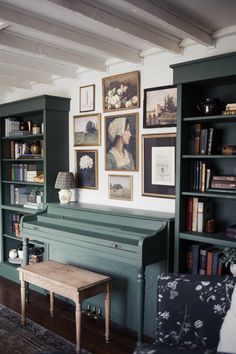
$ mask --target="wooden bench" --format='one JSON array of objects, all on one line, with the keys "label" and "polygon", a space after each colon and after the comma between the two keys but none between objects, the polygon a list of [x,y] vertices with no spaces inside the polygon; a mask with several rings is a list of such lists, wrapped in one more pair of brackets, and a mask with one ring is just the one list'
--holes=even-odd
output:
[{"label": "wooden bench", "polygon": [[22,266],[18,268],[21,285],[21,301],[22,323],[24,326],[26,322],[25,301],[26,303],[26,282],[33,284],[50,291],[50,310],[51,316],[54,316],[54,293],[65,297],[75,302],[76,307],[75,312],[76,334],[76,349],[79,354],[81,350],[81,318],[82,304],[83,300],[103,292],[106,293],[105,300],[105,338],[106,342],[109,342],[110,309],[110,293],[111,277],[106,276],[76,267],[59,263],[54,261],[48,261]]}]

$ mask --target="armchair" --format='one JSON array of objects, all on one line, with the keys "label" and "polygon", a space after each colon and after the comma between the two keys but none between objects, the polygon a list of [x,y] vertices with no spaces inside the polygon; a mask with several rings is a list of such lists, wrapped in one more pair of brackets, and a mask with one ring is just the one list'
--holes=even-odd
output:
[{"label": "armchair", "polygon": [[207,276],[180,274],[167,274],[159,275],[157,282],[157,310],[156,333],[155,344],[150,345],[144,344],[137,347],[134,354],[177,353],[181,347],[187,349],[189,353],[208,353],[215,352],[219,341],[220,329],[224,318],[231,304],[231,298],[236,282],[236,278],[229,276]]}]

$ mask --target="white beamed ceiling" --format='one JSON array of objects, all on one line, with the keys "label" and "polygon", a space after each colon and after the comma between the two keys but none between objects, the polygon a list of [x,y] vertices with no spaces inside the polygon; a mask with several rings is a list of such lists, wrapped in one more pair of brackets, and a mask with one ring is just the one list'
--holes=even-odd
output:
[{"label": "white beamed ceiling", "polygon": [[[235,30],[236,0],[230,0],[69,0],[0,0],[0,95],[15,88],[31,89],[32,84],[42,83],[51,84],[54,77],[78,78],[78,72],[85,70],[92,70],[106,72],[107,66],[111,63],[123,61],[139,64],[142,62],[142,57],[151,52],[166,51],[180,54],[186,40],[208,47],[214,45],[214,35],[228,28]],[[210,19],[207,14],[214,14]]]}]

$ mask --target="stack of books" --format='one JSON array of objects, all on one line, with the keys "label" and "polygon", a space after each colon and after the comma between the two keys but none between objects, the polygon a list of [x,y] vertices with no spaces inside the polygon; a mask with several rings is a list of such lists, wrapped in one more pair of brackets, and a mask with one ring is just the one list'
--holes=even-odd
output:
[{"label": "stack of books", "polygon": [[234,224],[226,228],[226,236],[233,239],[236,239],[236,224]]},{"label": "stack of books", "polygon": [[236,114],[236,103],[231,103],[226,105],[225,111],[223,111],[224,116],[225,115],[229,115],[234,114],[232,115]]},{"label": "stack of books", "polygon": [[206,189],[209,191],[213,190],[214,191],[216,190],[221,191],[225,191],[236,192],[236,176],[228,176],[218,175],[214,175],[212,178],[210,185],[210,188]]}]

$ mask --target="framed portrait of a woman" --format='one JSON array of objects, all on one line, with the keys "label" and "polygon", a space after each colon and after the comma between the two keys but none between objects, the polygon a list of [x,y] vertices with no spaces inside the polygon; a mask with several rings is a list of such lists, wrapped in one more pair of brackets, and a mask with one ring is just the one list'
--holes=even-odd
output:
[{"label": "framed portrait of a woman", "polygon": [[139,118],[138,113],[132,113],[128,114],[122,114],[114,116],[109,116],[105,117],[105,126],[104,124],[105,132],[105,170],[126,171],[138,171],[139,168],[138,163],[139,159],[138,158],[139,144],[138,140],[139,124]]}]

